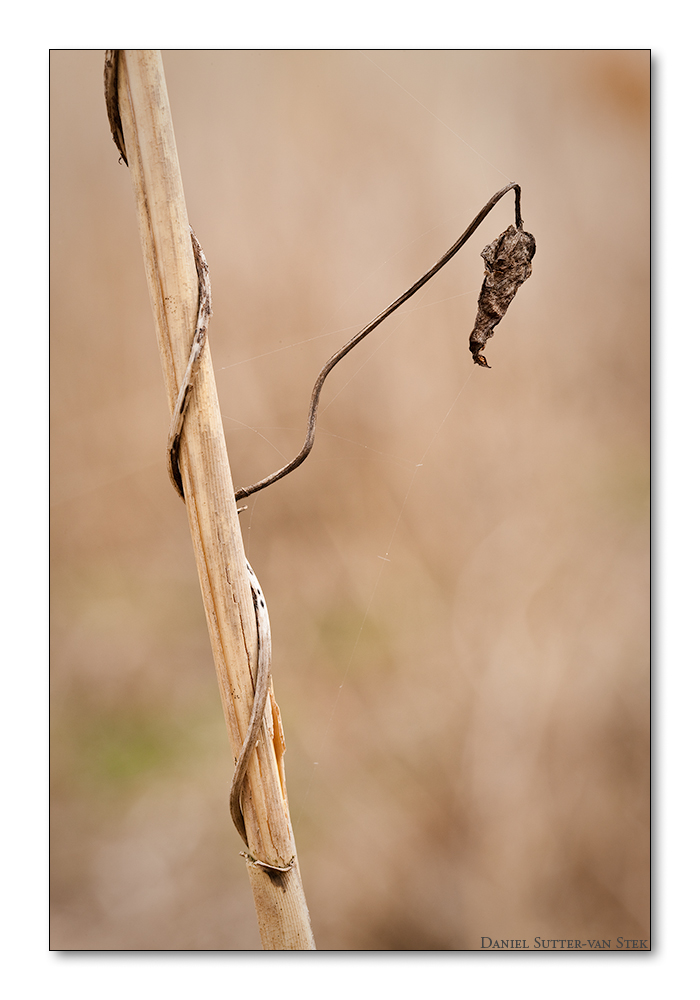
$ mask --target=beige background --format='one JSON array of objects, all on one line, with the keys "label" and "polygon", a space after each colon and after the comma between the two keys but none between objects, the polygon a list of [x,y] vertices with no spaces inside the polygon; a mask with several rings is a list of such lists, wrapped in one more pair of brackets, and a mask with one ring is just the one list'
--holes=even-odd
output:
[{"label": "beige background", "polygon": [[[275,688],[285,727],[290,802],[309,907],[319,949],[463,949],[496,938],[649,938],[648,694],[649,59],[643,52],[164,52],[164,60],[189,212],[211,267],[214,310],[210,339],[236,486],[247,485],[281,465],[302,444],[310,386],[326,358],[427,269],[452,243],[491,194],[512,179],[522,184],[525,226],[538,239],[533,271],[486,350],[492,371],[474,367],[467,347],[483,271],[480,250],[512,222],[512,195],[505,198],[455,260],[336,369],[323,393],[318,444],[301,470],[250,500],[242,518],[245,543],[272,610]],[[184,511],[165,472],[167,411],[142,263],[129,175],[111,141],[102,96],[102,52],[54,52],[51,57],[52,679],[52,947],[62,949],[252,949],[260,943],[245,869],[226,806],[231,765]]]}]

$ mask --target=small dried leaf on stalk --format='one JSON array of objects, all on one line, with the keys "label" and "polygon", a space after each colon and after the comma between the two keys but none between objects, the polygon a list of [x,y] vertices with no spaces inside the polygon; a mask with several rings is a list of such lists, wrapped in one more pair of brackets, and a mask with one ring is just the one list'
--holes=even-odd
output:
[{"label": "small dried leaf on stalk", "polygon": [[493,336],[494,329],[505,314],[518,289],[532,273],[532,262],[536,249],[535,238],[529,233],[512,225],[492,243],[485,247],[481,254],[486,264],[485,275],[478,301],[478,309],[474,328],[470,336],[470,349],[475,363],[485,367],[490,367],[481,352],[489,338]]},{"label": "small dried leaf on stalk", "polygon": [[104,87],[107,112],[113,139],[125,164],[129,166],[125,150],[125,143],[120,115],[118,93],[118,64],[119,54],[117,50],[106,50],[104,70]]}]

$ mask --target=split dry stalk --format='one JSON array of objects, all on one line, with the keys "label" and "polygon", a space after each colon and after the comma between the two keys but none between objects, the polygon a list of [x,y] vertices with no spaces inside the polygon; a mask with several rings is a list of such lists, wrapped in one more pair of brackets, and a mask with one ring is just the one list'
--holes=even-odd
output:
[{"label": "split dry stalk", "polygon": [[[257,650],[256,622],[210,353],[206,345],[183,432],[179,458],[182,482],[203,600],[229,738],[234,758],[239,755],[253,703]],[[198,282],[162,62],[159,51],[123,51],[117,53],[118,109],[135,194],[142,248],[169,404],[172,412],[189,355],[198,309]],[[269,950],[306,950],[315,948],[302,886],[287,803],[282,756],[284,745],[280,716],[271,691],[259,743],[252,758],[241,800],[250,851],[247,862],[263,947]]]}]

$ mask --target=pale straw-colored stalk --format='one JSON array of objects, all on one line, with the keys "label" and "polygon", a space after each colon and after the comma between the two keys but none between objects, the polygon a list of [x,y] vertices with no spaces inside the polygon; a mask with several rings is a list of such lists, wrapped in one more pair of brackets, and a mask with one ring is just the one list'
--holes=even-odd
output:
[{"label": "pale straw-colored stalk", "polygon": [[[229,738],[234,758],[239,755],[253,703],[257,648],[256,622],[210,353],[206,345],[184,426],[179,461],[186,505],[210,638]],[[142,248],[168,398],[172,411],[189,355],[198,310],[198,282],[162,62],[159,51],[124,51],[117,54],[119,112],[135,195]],[[284,744],[279,712],[271,692],[260,737],[244,786],[242,802],[249,847],[247,864],[264,949],[311,950],[315,948],[300,875],[287,803],[282,756]]]}]

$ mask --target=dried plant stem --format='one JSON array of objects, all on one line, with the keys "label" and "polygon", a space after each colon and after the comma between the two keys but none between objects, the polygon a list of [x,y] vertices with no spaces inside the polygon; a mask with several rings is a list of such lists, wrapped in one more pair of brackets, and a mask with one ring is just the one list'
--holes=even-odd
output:
[{"label": "dried plant stem", "polygon": [[[206,345],[182,435],[179,462],[201,588],[227,728],[234,758],[239,756],[253,702],[257,649],[256,623],[210,354]],[[173,408],[187,363],[197,316],[198,283],[161,57],[157,51],[122,51],[115,56],[120,120],[136,199],[141,241],[169,404]],[[259,742],[252,758],[241,798],[249,845],[248,868],[264,949],[309,950],[314,946],[287,805],[282,756],[284,742],[278,710],[271,693]]]}]

